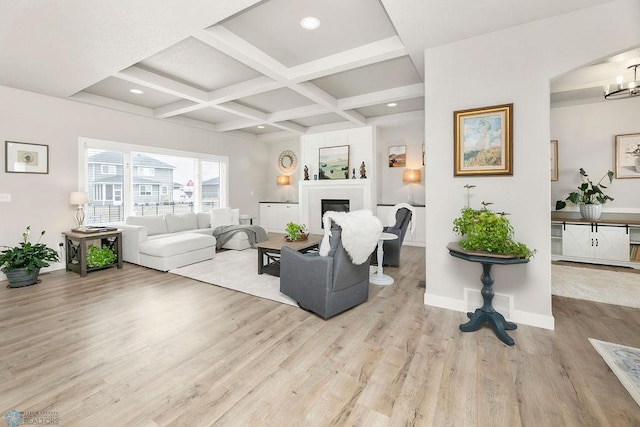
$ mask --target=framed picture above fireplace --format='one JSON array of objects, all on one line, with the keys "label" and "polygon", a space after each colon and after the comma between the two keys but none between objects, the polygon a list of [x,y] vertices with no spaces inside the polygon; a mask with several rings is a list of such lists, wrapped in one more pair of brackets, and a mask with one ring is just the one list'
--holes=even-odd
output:
[{"label": "framed picture above fireplace", "polygon": [[349,179],[349,145],[344,146],[327,147],[319,148],[319,180],[330,179]]}]

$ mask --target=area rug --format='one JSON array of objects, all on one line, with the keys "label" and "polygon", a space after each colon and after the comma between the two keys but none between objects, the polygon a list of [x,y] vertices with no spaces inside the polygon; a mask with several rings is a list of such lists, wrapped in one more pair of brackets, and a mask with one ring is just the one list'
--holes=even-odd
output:
[{"label": "area rug", "polygon": [[589,338],[589,340],[594,347],[637,403],[640,406],[640,349],[611,343]]},{"label": "area rug", "polygon": [[280,282],[279,277],[272,276],[267,274],[257,275],[257,249],[247,249],[242,251],[227,250],[217,253],[213,259],[170,270],[169,272],[178,275],[191,278],[196,280],[271,300],[290,305],[297,306],[296,302],[279,291]]},{"label": "area rug", "polygon": [[614,271],[604,269],[586,268],[576,266],[552,265],[552,294],[560,296],[631,307],[640,308],[640,275],[632,272]]}]

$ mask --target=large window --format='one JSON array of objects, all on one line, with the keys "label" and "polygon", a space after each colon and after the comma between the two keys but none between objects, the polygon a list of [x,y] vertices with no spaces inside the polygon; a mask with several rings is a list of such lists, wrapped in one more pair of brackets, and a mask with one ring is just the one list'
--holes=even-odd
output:
[{"label": "large window", "polygon": [[86,224],[123,221],[126,216],[162,215],[166,213],[207,212],[213,207],[226,207],[227,179],[227,167],[228,159],[225,157],[151,148],[97,140],[83,139],[80,144],[83,163],[84,178],[80,188],[85,188],[89,196],[89,202],[86,211]]}]

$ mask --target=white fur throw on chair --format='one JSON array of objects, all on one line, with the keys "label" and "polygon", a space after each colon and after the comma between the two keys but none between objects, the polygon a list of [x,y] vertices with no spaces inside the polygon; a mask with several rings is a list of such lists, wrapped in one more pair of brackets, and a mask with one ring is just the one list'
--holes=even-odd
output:
[{"label": "white fur throw on chair", "polygon": [[362,264],[368,260],[369,256],[375,249],[383,229],[381,221],[368,210],[358,210],[349,212],[341,212],[327,211],[323,216],[323,221],[325,233],[320,246],[320,256],[327,256],[330,249],[329,237],[331,236],[331,222],[332,220],[342,228],[342,244],[354,264],[358,265]]}]

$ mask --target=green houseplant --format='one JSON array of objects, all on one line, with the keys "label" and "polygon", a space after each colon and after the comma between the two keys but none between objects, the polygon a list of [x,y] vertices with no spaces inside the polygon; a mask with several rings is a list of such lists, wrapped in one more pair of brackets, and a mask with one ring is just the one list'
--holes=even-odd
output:
[{"label": "green houseplant", "polygon": [[611,184],[614,174],[610,169],[595,185],[591,180],[583,168],[579,168],[579,173],[583,182],[578,186],[576,191],[572,191],[564,201],[560,200],[556,201],[556,210],[561,210],[567,206],[566,200],[579,206],[582,217],[588,219],[599,219],[601,214],[601,205],[609,201],[613,201],[613,198],[605,194],[602,190],[608,188],[601,183],[607,176]]},{"label": "green houseplant", "polygon": [[45,233],[44,229],[41,233],[39,240],[34,244],[29,242],[30,226],[28,226],[22,235],[23,241],[17,246],[12,247],[4,246],[4,250],[0,251],[0,264],[2,272],[6,275],[9,282],[9,287],[20,287],[35,284],[41,268],[49,266],[49,261],[54,262],[59,260],[57,252],[53,249],[47,247],[44,243],[40,243],[40,240]]},{"label": "green houseplant", "polygon": [[90,245],[87,250],[87,254],[86,258],[87,262],[87,266],[95,268],[100,267],[108,266],[112,264],[116,261],[117,257],[109,247],[104,247],[100,248],[94,245]]},{"label": "green houseplant", "polygon": [[493,212],[486,207],[492,203],[482,202],[483,207],[480,209],[474,209],[468,206],[461,210],[461,215],[453,221],[454,226],[453,231],[464,238],[458,243],[464,250],[479,251],[483,251],[497,254],[512,255],[523,258],[530,259],[537,251],[529,248],[523,243],[514,241],[513,236],[514,230],[505,213],[497,213]]},{"label": "green houseplant", "polygon": [[305,224],[297,224],[289,221],[285,228],[285,232],[286,234],[285,239],[289,241],[306,240],[308,237],[309,232]]}]

